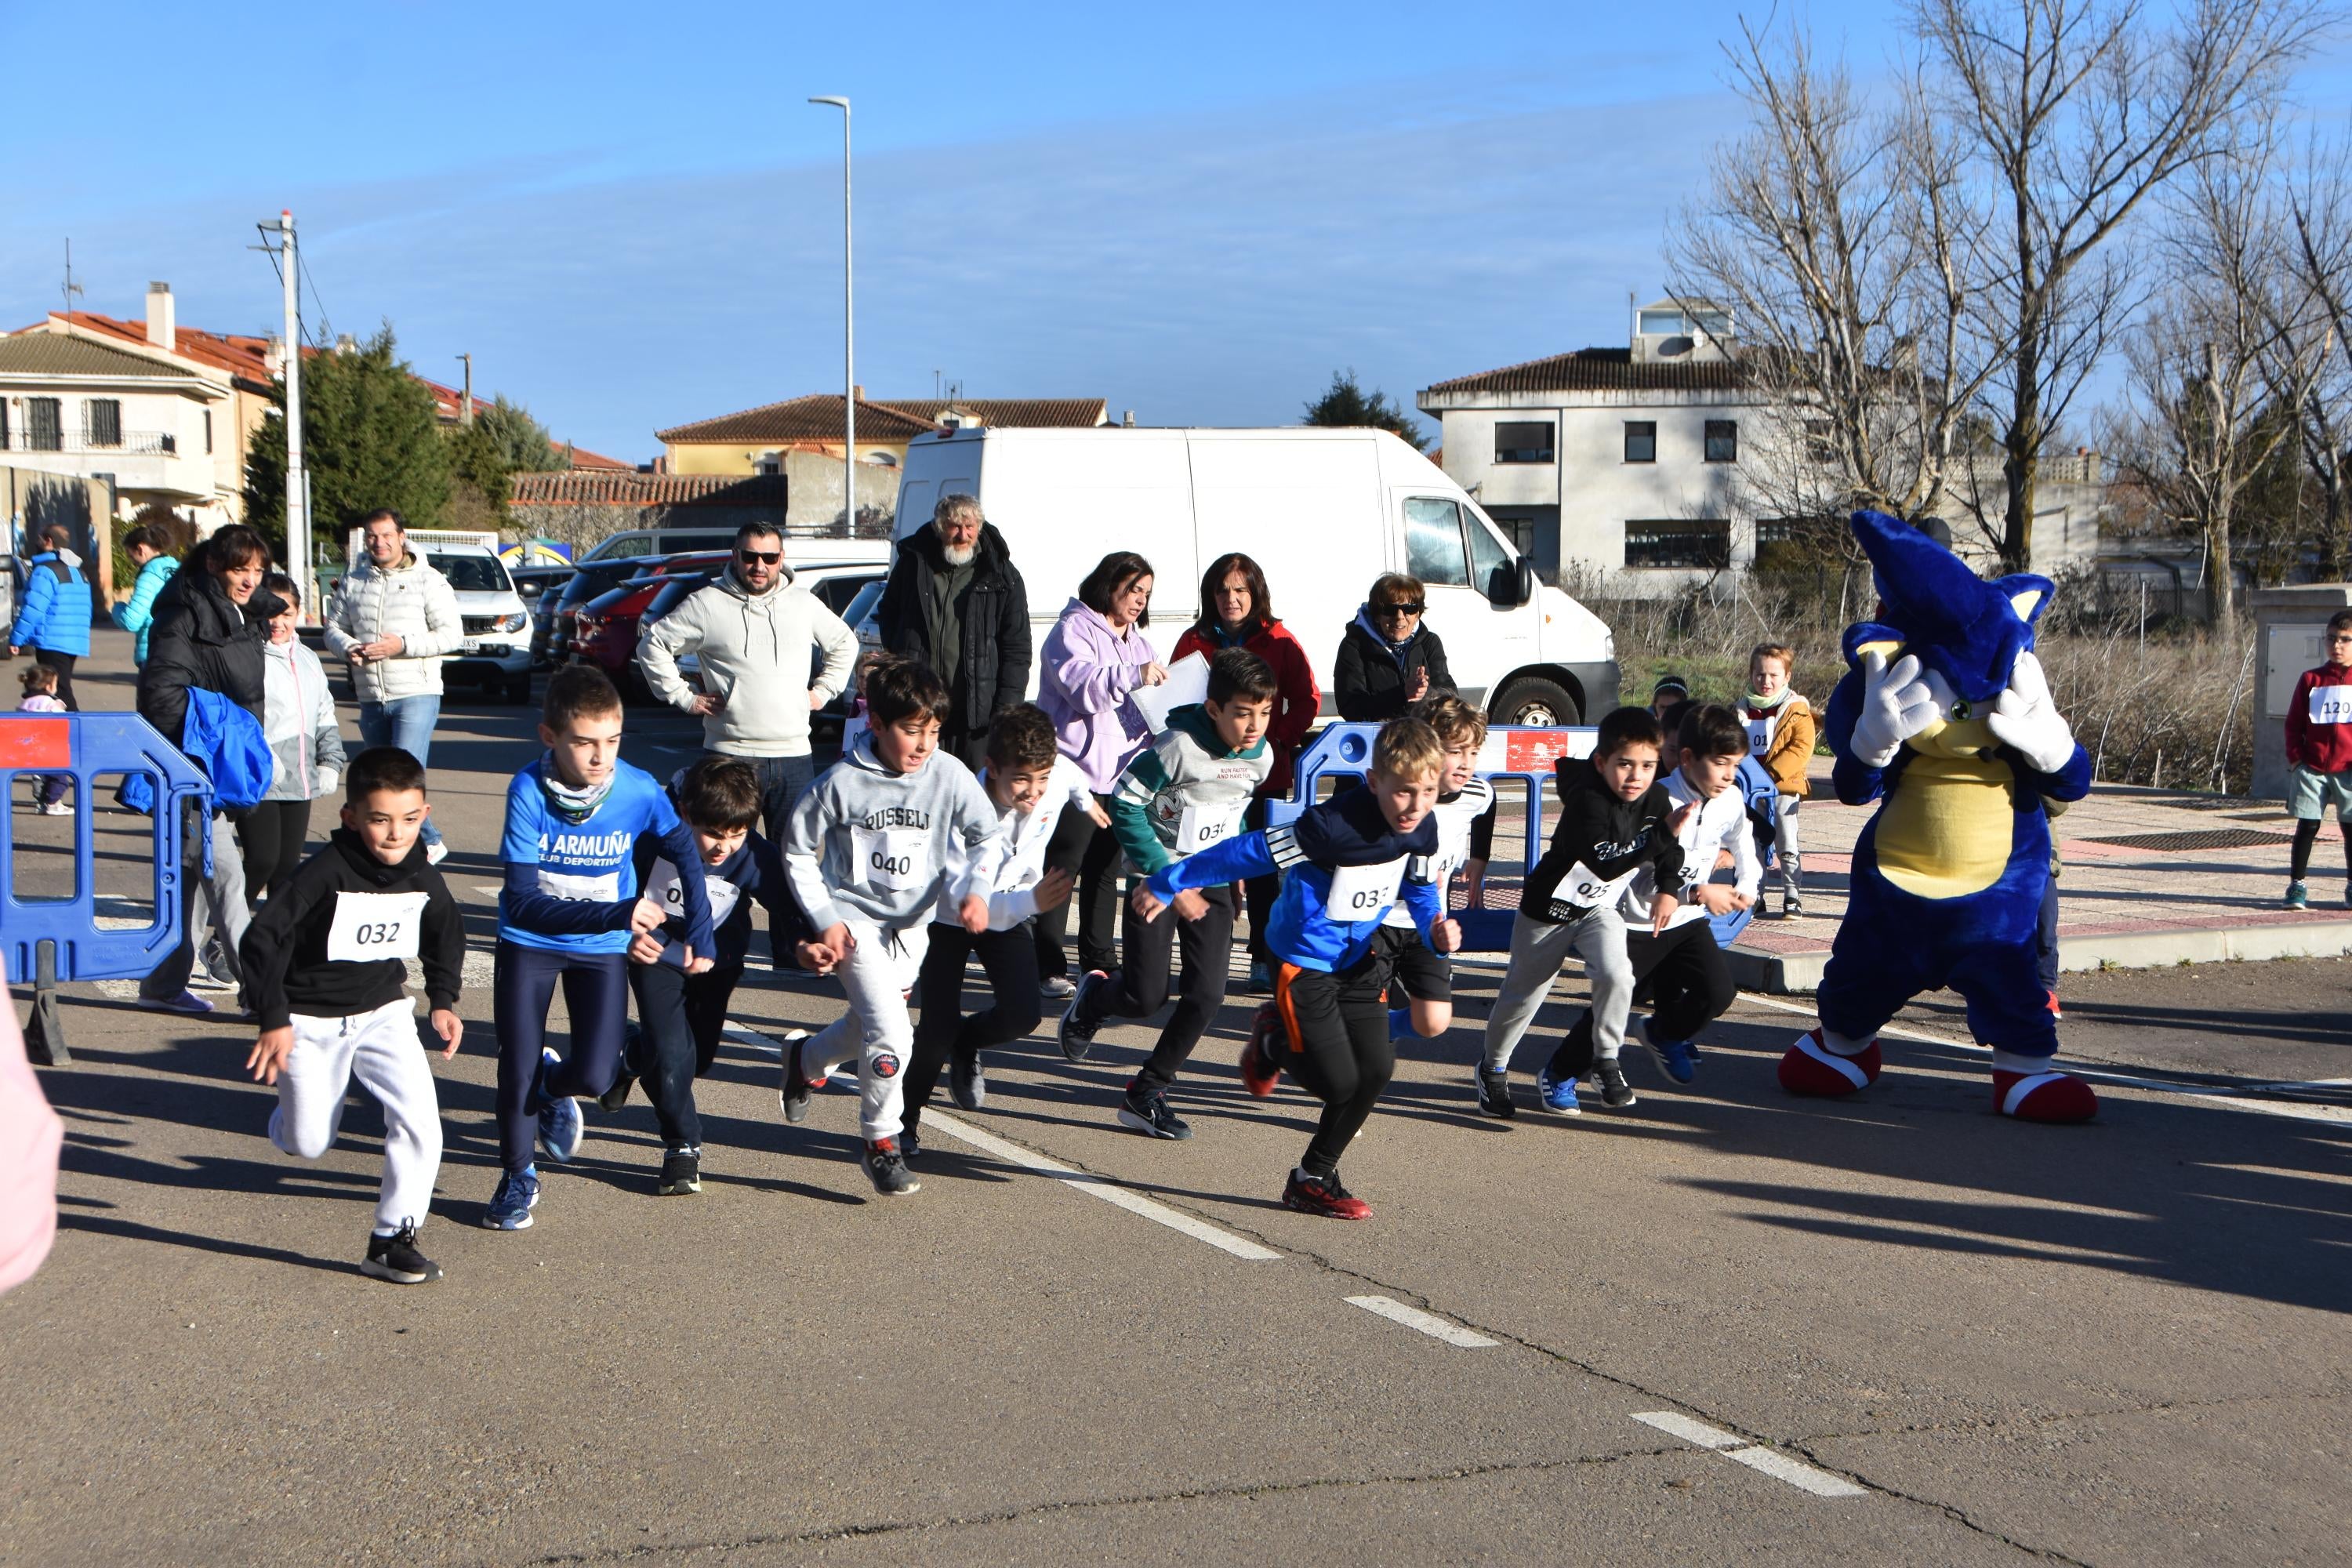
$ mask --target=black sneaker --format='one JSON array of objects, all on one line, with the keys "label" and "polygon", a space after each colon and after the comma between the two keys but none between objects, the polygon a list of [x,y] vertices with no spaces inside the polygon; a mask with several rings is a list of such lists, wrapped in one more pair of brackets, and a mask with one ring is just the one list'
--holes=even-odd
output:
[{"label": "black sneaker", "polygon": [[616,1076],[614,1085],[597,1100],[600,1110],[608,1114],[616,1113],[624,1108],[629,1098],[635,1078],[625,1069]]},{"label": "black sneaker", "polygon": [[1189,1140],[1192,1135],[1192,1128],[1171,1110],[1164,1091],[1146,1085],[1139,1080],[1131,1081],[1125,1091],[1117,1120],[1123,1125],[1154,1138],[1173,1141]]},{"label": "black sneaker", "polygon": [[1089,1020],[1087,1016],[1088,1003],[1108,981],[1106,972],[1094,970],[1081,977],[1058,1025],[1057,1040],[1066,1059],[1074,1064],[1085,1061],[1100,1026],[1100,1019]]},{"label": "black sneaker", "polygon": [[372,1235],[362,1268],[363,1274],[397,1284],[411,1285],[441,1279],[443,1271],[416,1249],[414,1223],[405,1222],[394,1235],[388,1237]]},{"label": "black sneaker", "polygon": [[982,1109],[986,1100],[987,1087],[983,1066],[975,1051],[968,1059],[961,1057],[951,1061],[950,1068],[950,1090],[954,1102],[961,1110],[975,1112]]},{"label": "black sneaker", "polygon": [[1637,1103],[1637,1097],[1628,1082],[1619,1060],[1609,1058],[1598,1062],[1593,1069],[1593,1076],[1599,1086],[1604,1104],[1612,1109],[1626,1109]]},{"label": "black sneaker", "polygon": [[805,1121],[809,1113],[815,1084],[804,1076],[801,1059],[801,1048],[809,1037],[807,1031],[793,1030],[782,1036],[782,1056],[779,1092],[781,1108],[788,1123],[798,1124]]},{"label": "black sneaker", "polygon": [[919,1183],[908,1169],[898,1140],[886,1139],[867,1143],[861,1163],[877,1193],[886,1195],[908,1195],[919,1190]]},{"label": "black sneaker", "polygon": [[921,1151],[921,1142],[919,1124],[903,1125],[901,1134],[898,1142],[902,1157],[910,1162],[919,1157]]},{"label": "black sneaker", "polygon": [[666,1153],[657,1187],[658,1195],[689,1195],[700,1192],[698,1149],[671,1149]]},{"label": "black sneaker", "polygon": [[1509,1092],[1507,1072],[1491,1072],[1481,1068],[1477,1072],[1478,1107],[1482,1114],[1494,1118],[1507,1120],[1515,1117],[1516,1108]]}]

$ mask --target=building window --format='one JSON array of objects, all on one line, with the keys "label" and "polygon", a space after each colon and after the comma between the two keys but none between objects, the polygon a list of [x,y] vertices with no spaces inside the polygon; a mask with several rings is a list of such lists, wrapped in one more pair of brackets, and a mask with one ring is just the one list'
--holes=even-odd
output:
[{"label": "building window", "polygon": [[1728,521],[1723,520],[1672,519],[1628,521],[1624,527],[1624,565],[1628,568],[1725,569],[1729,566],[1730,540]]},{"label": "building window", "polygon": [[1496,463],[1500,464],[1549,464],[1555,461],[1554,426],[1550,421],[1498,423],[1496,427]]},{"label": "building window", "polygon": [[25,400],[26,418],[26,449],[38,451],[63,451],[63,429],[60,400],[54,397],[31,397]]},{"label": "building window", "polygon": [[1804,422],[1805,444],[1809,461],[1822,465],[1836,464],[1839,456],[1835,432],[1831,421],[1826,419],[1809,419]]},{"label": "building window", "polygon": [[1656,437],[1657,426],[1655,421],[1625,421],[1623,427],[1623,461],[1627,463],[1654,463],[1656,459]]},{"label": "building window", "polygon": [[210,455],[214,452],[214,438],[213,412],[207,408],[202,412],[205,454]]},{"label": "building window", "polygon": [[122,445],[121,405],[118,399],[90,399],[84,403],[85,434],[89,445],[94,447],[119,447]]},{"label": "building window", "polygon": [[1705,424],[1705,461],[1711,463],[1736,463],[1738,459],[1738,424],[1731,420],[1706,420]]},{"label": "building window", "polygon": [[0,397],[0,450],[7,450],[10,446],[10,424],[8,411],[8,400]]}]

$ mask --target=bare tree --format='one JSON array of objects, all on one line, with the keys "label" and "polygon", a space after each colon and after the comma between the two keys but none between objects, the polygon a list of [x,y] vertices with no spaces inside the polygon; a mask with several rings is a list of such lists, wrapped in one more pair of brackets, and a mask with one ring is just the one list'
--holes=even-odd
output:
[{"label": "bare tree", "polygon": [[2031,565],[2040,457],[2088,375],[2144,298],[2114,243],[2137,207],[2184,171],[2232,153],[2242,123],[2262,119],[2291,67],[2305,57],[2333,14],[2329,0],[2184,0],[2171,26],[2156,25],[2139,0],[1910,0],[1915,27],[1937,62],[1946,113],[1972,145],[1974,162],[1991,186],[2001,262],[1992,279],[2000,364],[1989,387],[1988,414],[1999,429],[2004,486],[2000,552],[2012,570]]},{"label": "bare tree", "polygon": [[2322,573],[2332,580],[2352,571],[2352,145],[2313,143],[2289,187],[2287,204],[2292,236],[2287,258],[2293,279],[2279,328],[2282,363],[2309,365],[2310,384],[2296,405],[2301,458],[2320,489],[2325,521],[2317,542]]}]

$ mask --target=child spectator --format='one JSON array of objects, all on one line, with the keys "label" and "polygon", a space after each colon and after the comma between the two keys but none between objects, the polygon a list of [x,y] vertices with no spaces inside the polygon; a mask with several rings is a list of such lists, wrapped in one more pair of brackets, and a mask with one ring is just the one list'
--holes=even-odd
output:
[{"label": "child spectator", "polygon": [[[1272,764],[1271,748],[1265,739],[1279,693],[1276,676],[1265,660],[1242,648],[1226,648],[1212,661],[1204,703],[1173,710],[1167,728],[1122,769],[1108,804],[1114,834],[1137,874],[1147,877],[1241,832],[1244,814]],[[1231,887],[1220,885],[1181,891],[1163,905],[1139,893],[1125,920],[1122,963],[1117,972],[1094,971],[1082,977],[1059,1025],[1058,1041],[1067,1060],[1082,1061],[1101,1025],[1115,1017],[1149,1017],[1164,1004],[1170,992],[1171,957],[1181,934],[1183,974],[1181,994],[1148,1061],[1126,1087],[1118,1117],[1121,1124],[1158,1139],[1188,1140],[1192,1129],[1169,1108],[1166,1092],[1224,1000],[1235,916]]]},{"label": "child spectator", "polygon": [[1663,722],[1671,711],[1690,702],[1691,699],[1686,680],[1681,676],[1669,674],[1654,683],[1649,704],[1649,711]]},{"label": "child spectator", "polygon": [[1339,1175],[1339,1161],[1370,1115],[1395,1067],[1383,994],[1391,973],[1390,952],[1381,938],[1388,909],[1402,895],[1432,950],[1448,953],[1459,946],[1460,928],[1447,917],[1440,889],[1412,871],[1437,852],[1437,835],[1433,815],[1444,753],[1436,732],[1420,720],[1400,719],[1385,724],[1375,738],[1367,785],[1308,808],[1289,825],[1233,837],[1160,868],[1136,896],[1136,910],[1152,919],[1179,894],[1280,868],[1285,879],[1270,922],[1269,943],[1278,963],[1274,999],[1260,1008],[1239,1062],[1244,1086],[1255,1098],[1272,1095],[1278,1074],[1286,1070],[1325,1103],[1317,1131],[1286,1184],[1282,1202],[1298,1212],[1352,1221],[1370,1218],[1370,1206],[1347,1191]]},{"label": "child spectator", "polygon": [[181,563],[167,552],[172,541],[163,526],[142,526],[131,529],[122,539],[126,555],[138,573],[128,600],[112,605],[109,613],[113,625],[134,635],[134,665],[146,663],[156,597],[177,572]]},{"label": "child spectator", "polygon": [[820,972],[838,972],[850,1007],[814,1037],[797,1030],[786,1037],[779,1098],[789,1123],[806,1120],[814,1089],[849,1061],[858,1063],[864,1170],[880,1194],[903,1196],[920,1190],[899,1145],[904,1115],[903,1072],[914,1038],[906,998],[925,961],[929,921],[946,897],[966,933],[988,931],[1001,847],[999,811],[961,761],[934,755],[950,694],[929,668],[893,659],[876,666],[866,683],[871,729],[854,751],[814,783],[794,806],[783,848],[787,877],[816,934],[810,956]]},{"label": "child spectator", "polygon": [[1801,917],[1799,809],[1809,790],[1808,767],[1814,748],[1816,726],[1807,700],[1790,687],[1794,650],[1784,644],[1762,643],[1750,651],[1748,689],[1741,712],[1751,753],[1760,762],[1779,791],[1775,847],[1783,894],[1783,919]]},{"label": "child spectator", "polygon": [[[1635,1102],[1618,1059],[1630,1011],[1633,979],[1619,896],[1640,871],[1649,868],[1663,889],[1678,887],[1684,861],[1676,833],[1684,820],[1657,780],[1662,734],[1655,718],[1644,709],[1619,708],[1602,719],[1589,762],[1563,756],[1554,764],[1560,814],[1550,844],[1524,885],[1520,910],[1514,921],[1509,962],[1487,1025],[1478,1086],[1481,1111],[1503,1119],[1514,1115],[1507,1075],[1513,1053],[1549,992],[1563,962],[1572,951],[1582,958],[1590,983],[1599,1082],[1605,1104],[1620,1110]],[[1557,1113],[1579,1113],[1575,1079],[1556,1076],[1562,1060],[1557,1053],[1538,1078],[1541,1104]],[[1662,930],[1677,908],[1674,892],[1662,890],[1653,910],[1654,928]]]},{"label": "child spectator", "polygon": [[[1433,812],[1437,822],[1439,847],[1425,873],[1445,901],[1457,871],[1465,877],[1467,909],[1482,907],[1484,876],[1489,860],[1496,817],[1496,797],[1492,785],[1475,773],[1487,727],[1484,716],[1459,697],[1450,694],[1424,700],[1414,712],[1437,732],[1444,752],[1440,794]],[[1452,959],[1433,952],[1418,939],[1411,914],[1402,907],[1390,910],[1382,937],[1391,944],[1394,978],[1406,1004],[1390,1008],[1391,1038],[1401,1038],[1409,1032],[1427,1038],[1445,1034],[1452,1022]]]},{"label": "child spectator", "polygon": [[[59,679],[58,671],[48,665],[28,666],[19,676],[22,691],[18,711],[61,714],[70,710],[58,694]],[[71,782],[68,774],[35,775],[36,811],[44,816],[71,816],[75,807],[64,798]]]},{"label": "child spectator", "polygon": [[[710,971],[716,944],[700,849],[658,783],[618,756],[625,720],[619,696],[601,668],[574,664],[559,669],[548,683],[539,733],[546,752],[516,774],[508,791],[501,857],[505,868],[494,971],[494,1019],[500,1054],[496,1099],[503,1173],[482,1223],[499,1231],[529,1228],[541,1193],[532,1139],[558,1163],[572,1160],[585,1131],[576,1097],[598,1098],[611,1089],[619,1071],[627,1012],[628,953],[635,934],[661,928],[664,910],[639,899],[635,855],[639,838],[654,835],[682,881],[686,973]],[[545,1041],[547,1010],[561,982],[570,1025],[570,1053],[560,1057]]]},{"label": "child spectator", "polygon": [[244,855],[247,898],[253,905],[282,889],[302,859],[313,801],[333,794],[346,762],[334,700],[319,658],[298,638],[299,589],[290,577],[274,573],[264,577],[263,587],[284,602],[283,608],[270,618],[264,653],[265,695],[264,732],[276,762],[273,780],[262,801],[236,826]]},{"label": "child spectator", "polygon": [[[1618,902],[1634,986],[1648,993],[1654,1011],[1626,1031],[1644,1041],[1665,1077],[1685,1085],[1696,1079],[1697,1032],[1728,1008],[1737,993],[1715,932],[1718,921],[1749,910],[1759,894],[1762,871],[1738,775],[1752,756],[1744,718],[1729,707],[1707,703],[1681,710],[1676,768],[1662,785],[1675,810],[1681,868],[1673,876],[1647,867],[1628,884]],[[1556,1054],[1549,1076],[1571,1082],[1591,1068],[1597,1037],[1592,1010],[1576,1022]],[[1731,862],[1732,884],[1715,881],[1716,869],[1727,856]],[[1663,922],[1656,918],[1661,901],[1668,907]]]},{"label": "child spectator", "polygon": [[[964,929],[952,899],[944,894],[933,919],[917,990],[920,1011],[912,1061],[907,1071],[901,1148],[909,1161],[919,1153],[919,1122],[943,1066],[950,1069],[951,1097],[961,1109],[978,1111],[985,1102],[986,1082],[981,1051],[1024,1037],[1039,1023],[1036,946],[1030,921],[1067,901],[1076,879],[1068,867],[1046,867],[1047,849],[1065,811],[1073,808],[1104,829],[1111,826],[1077,764],[1058,752],[1053,721],[1034,704],[1018,703],[995,716],[986,737],[986,763],[979,782],[1000,816],[1003,855],[989,896],[989,929],[975,934]],[[965,1017],[961,1006],[967,960],[977,955],[988,977],[993,1001],[990,1007]]]},{"label": "child spectator", "polygon": [[[2284,756],[2293,772],[2287,804],[2296,824],[2291,852],[2291,879],[2284,903],[2290,909],[2307,908],[2306,873],[2320,824],[2331,805],[2342,827],[2352,812],[2352,609],[2333,614],[2325,629],[2327,662],[2300,676],[2284,721]],[[2346,831],[2347,871],[2352,871],[2352,831]],[[2347,903],[2352,905],[2352,878],[2347,879]]]},{"label": "child spectator", "polygon": [[811,935],[788,888],[779,853],[756,829],[765,804],[758,771],[743,759],[708,754],[674,781],[671,797],[698,851],[714,932],[711,967],[699,974],[687,972],[688,935],[684,878],[666,854],[666,841],[640,837],[634,861],[644,903],[661,915],[657,925],[642,905],[629,948],[631,986],[640,1023],[625,1047],[622,1073],[598,1103],[608,1113],[622,1109],[633,1082],[643,1081],[653,1104],[666,1152],[656,1190],[658,1195],[686,1195],[700,1192],[701,1131],[692,1084],[710,1069],[750,950],[753,901],[769,911],[772,967],[784,968],[796,946]]},{"label": "child spectator", "polygon": [[459,910],[419,840],[429,809],[424,767],[404,750],[383,746],[361,752],[349,770],[342,824],[253,919],[240,944],[241,968],[260,1029],[246,1066],[257,1081],[276,1085],[279,1099],[268,1125],[270,1142],[284,1153],[316,1161],[332,1147],[353,1077],[381,1102],[384,1119],[385,1172],[362,1269],[373,1278],[404,1285],[437,1280],[442,1271],[417,1250],[416,1234],[429,1209],[444,1144],[433,1073],[422,1057],[404,960],[417,959],[424,971],[431,1028],[443,1043],[442,1057],[454,1055],[463,1034],[457,1014],[466,940]]}]

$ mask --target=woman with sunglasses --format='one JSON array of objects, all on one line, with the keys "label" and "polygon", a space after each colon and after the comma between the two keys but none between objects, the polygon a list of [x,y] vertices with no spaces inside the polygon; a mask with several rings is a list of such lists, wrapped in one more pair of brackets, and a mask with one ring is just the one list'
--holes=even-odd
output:
[{"label": "woman with sunglasses", "polygon": [[1344,634],[1334,665],[1335,699],[1342,720],[1353,722],[1381,722],[1404,714],[1412,705],[1432,696],[1457,694],[1441,638],[1423,623],[1427,599],[1423,583],[1408,574],[1391,573],[1375,580],[1366,603]]}]

